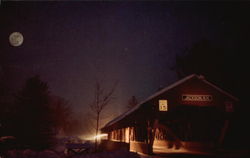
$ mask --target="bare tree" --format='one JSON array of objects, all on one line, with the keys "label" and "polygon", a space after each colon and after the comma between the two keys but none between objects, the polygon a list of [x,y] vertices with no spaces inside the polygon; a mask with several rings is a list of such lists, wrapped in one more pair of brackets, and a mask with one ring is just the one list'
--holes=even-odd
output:
[{"label": "bare tree", "polygon": [[138,104],[138,101],[136,97],[134,96],[132,96],[128,101],[128,103],[127,108],[130,109],[134,107]]},{"label": "bare tree", "polygon": [[55,129],[56,129],[58,134],[66,134],[70,127],[71,126],[73,126],[72,123],[74,119],[74,114],[71,107],[69,102],[63,98],[58,96],[50,96],[50,107],[53,113],[53,115],[51,119],[53,120]]},{"label": "bare tree", "polygon": [[99,132],[100,122],[100,117],[102,112],[107,106],[111,101],[113,98],[114,91],[116,87],[117,83],[117,81],[109,91],[105,91],[105,89],[101,86],[99,82],[97,81],[95,85],[94,98],[93,102],[90,104],[90,108],[94,114],[94,118],[96,122],[95,133],[96,137],[95,138],[95,148],[97,151],[97,136]]}]

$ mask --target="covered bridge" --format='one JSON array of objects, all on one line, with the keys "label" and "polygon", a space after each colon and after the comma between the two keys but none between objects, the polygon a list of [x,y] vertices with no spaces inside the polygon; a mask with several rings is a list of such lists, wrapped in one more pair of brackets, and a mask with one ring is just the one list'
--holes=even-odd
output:
[{"label": "covered bridge", "polygon": [[108,149],[126,148],[127,150],[144,153],[161,153],[168,152],[169,149],[181,151],[190,150],[212,150],[218,148],[223,143],[229,124],[231,116],[238,101],[238,99],[211,83],[207,81],[204,77],[193,74],[182,79],[167,87],[162,89],[134,107],[106,124],[101,130],[102,133],[108,133],[108,139],[103,141],[103,145]]}]

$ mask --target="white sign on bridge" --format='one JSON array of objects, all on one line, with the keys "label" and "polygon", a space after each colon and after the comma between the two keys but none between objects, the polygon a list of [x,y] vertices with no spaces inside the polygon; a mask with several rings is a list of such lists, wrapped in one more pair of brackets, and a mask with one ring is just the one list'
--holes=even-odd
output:
[{"label": "white sign on bridge", "polygon": [[208,101],[208,102],[212,101],[212,95],[196,95],[184,94],[186,95],[182,95],[182,101]]}]

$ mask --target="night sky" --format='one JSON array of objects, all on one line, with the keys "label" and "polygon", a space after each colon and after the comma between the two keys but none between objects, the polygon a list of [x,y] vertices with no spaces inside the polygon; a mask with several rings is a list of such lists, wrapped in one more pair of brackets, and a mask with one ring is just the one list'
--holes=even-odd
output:
[{"label": "night sky", "polygon": [[[171,69],[175,63],[175,56],[184,52],[184,50],[203,38],[220,43],[222,40],[224,45],[230,46],[234,39],[225,39],[223,33],[227,26],[227,21],[223,18],[228,13],[244,5],[230,3],[214,2],[213,3],[205,2],[200,3],[196,2],[81,2],[2,2],[0,8],[0,71],[8,76],[12,87],[21,88],[25,80],[35,74],[39,74],[42,80],[48,82],[52,94],[63,97],[71,103],[73,109],[78,112],[87,112],[89,104],[93,98],[94,82],[99,79],[108,90],[117,80],[119,83],[115,93],[115,99],[108,108],[113,110],[113,117],[124,111],[130,97],[134,95],[140,102],[155,92],[161,87],[164,87],[174,82],[178,79],[175,71]],[[21,32],[24,37],[24,43],[18,47],[14,47],[10,45],[8,40],[9,36],[13,32]]]}]

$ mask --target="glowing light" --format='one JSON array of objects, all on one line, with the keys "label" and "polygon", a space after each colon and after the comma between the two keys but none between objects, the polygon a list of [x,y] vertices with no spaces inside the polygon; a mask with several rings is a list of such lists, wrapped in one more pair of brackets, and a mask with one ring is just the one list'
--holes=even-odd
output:
[{"label": "glowing light", "polygon": [[85,140],[89,140],[92,141],[96,139],[96,138],[99,139],[104,138],[102,137],[106,137],[109,135],[107,134],[99,134],[95,136],[94,135],[90,135],[88,136],[84,135],[79,138],[81,138]]},{"label": "glowing light", "polygon": [[97,139],[95,138],[100,139],[104,137],[107,137],[109,135],[107,134],[99,134],[95,136],[94,135],[93,139]]}]

